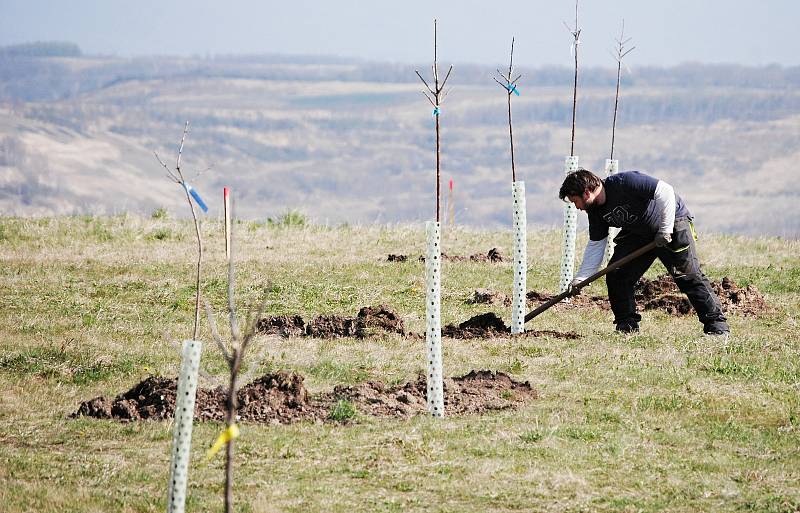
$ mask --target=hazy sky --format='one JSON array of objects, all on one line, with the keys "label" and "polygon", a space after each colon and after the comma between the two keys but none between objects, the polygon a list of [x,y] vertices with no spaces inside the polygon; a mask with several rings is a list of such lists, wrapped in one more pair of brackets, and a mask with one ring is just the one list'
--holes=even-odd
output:
[{"label": "hazy sky", "polygon": [[[314,0],[263,1],[249,0],[212,1],[208,0],[0,0],[0,46],[40,40],[63,40],[78,43],[85,53],[127,56],[156,54],[199,55],[262,53],[334,55],[384,61],[426,63],[432,58],[433,18],[439,18],[439,55],[441,64],[470,62],[493,64],[507,61],[511,36],[516,36],[515,62],[521,65],[570,64],[570,36],[562,22],[574,23],[574,0],[551,0],[495,2],[470,0],[402,0],[398,1]],[[631,65],[672,65],[686,61],[800,65],[800,48],[795,33],[800,14],[800,0],[581,0],[579,23],[582,29],[581,60],[584,65],[612,65],[609,50],[624,18],[627,31],[637,48],[629,57]]]}]

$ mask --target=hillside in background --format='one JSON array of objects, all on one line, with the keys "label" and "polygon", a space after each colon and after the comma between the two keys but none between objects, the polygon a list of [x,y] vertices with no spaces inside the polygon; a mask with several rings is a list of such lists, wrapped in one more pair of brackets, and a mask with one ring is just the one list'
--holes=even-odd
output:
[{"label": "hillside in background", "polygon": [[[152,152],[173,163],[185,120],[192,122],[182,161],[188,177],[212,167],[191,182],[210,203],[212,216],[221,213],[221,187],[233,187],[238,216],[262,219],[298,208],[318,222],[345,223],[419,221],[434,216],[434,144],[431,111],[411,66],[330,58],[270,56],[226,56],[211,58],[117,58],[84,56],[73,46],[43,43],[0,51],[0,212],[5,215],[46,215],[81,213],[148,212],[163,206],[181,216],[187,213],[181,189],[168,181]],[[624,169],[640,169],[672,183],[696,216],[700,231],[796,236],[800,233],[800,193],[788,185],[796,174],[791,166],[800,156],[800,68],[686,65],[672,68],[634,68],[624,79],[615,153]],[[510,171],[505,96],[484,67],[456,64],[450,83],[454,88],[441,113],[443,196],[450,177],[455,182],[455,223],[483,226],[510,226]],[[565,68],[522,69],[521,97],[513,99],[517,176],[526,181],[529,223],[551,226],[561,224],[562,206],[556,197],[570,145],[571,69]],[[579,94],[576,151],[585,167],[600,172],[609,152],[615,69],[583,69]]]}]

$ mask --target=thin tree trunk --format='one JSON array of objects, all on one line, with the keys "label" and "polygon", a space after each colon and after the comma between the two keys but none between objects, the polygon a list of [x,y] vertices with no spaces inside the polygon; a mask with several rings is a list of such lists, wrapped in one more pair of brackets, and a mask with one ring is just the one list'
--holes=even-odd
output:
[{"label": "thin tree trunk", "polygon": [[440,128],[439,117],[438,114],[435,118],[436,142],[436,222],[440,222]]},{"label": "thin tree trunk", "polygon": [[510,145],[511,156],[512,176],[512,183],[516,182],[515,171],[514,149],[513,140],[512,120],[511,99],[511,94],[509,91],[508,98],[508,121],[509,125]]},{"label": "thin tree trunk", "polygon": [[575,126],[576,124],[576,115],[577,93],[578,67],[578,43],[577,38],[574,47],[575,63],[573,97],[572,125],[571,146],[570,155],[574,157]]},{"label": "thin tree trunk", "polygon": [[612,127],[612,134],[611,147],[610,160],[613,160],[614,153],[615,137],[615,131],[617,115],[619,95],[620,86],[621,66],[621,58],[618,62],[618,68],[616,88],[615,102],[614,109]]},{"label": "thin tree trunk", "polygon": [[189,201],[195,228],[198,248],[198,253],[196,279],[196,294],[195,315],[193,333],[193,340],[198,340],[200,319],[201,283],[201,273],[202,267],[203,249],[200,229],[198,220],[195,211],[187,192],[187,197]]},{"label": "thin tree trunk", "polygon": [[[227,402],[226,421],[226,429],[229,429],[235,422],[236,414],[238,405],[236,396],[238,384],[238,372],[241,359],[241,352],[239,348],[235,348],[231,364],[231,372]],[[234,440],[230,439],[226,445],[225,490],[224,513],[233,513],[233,464]]]}]

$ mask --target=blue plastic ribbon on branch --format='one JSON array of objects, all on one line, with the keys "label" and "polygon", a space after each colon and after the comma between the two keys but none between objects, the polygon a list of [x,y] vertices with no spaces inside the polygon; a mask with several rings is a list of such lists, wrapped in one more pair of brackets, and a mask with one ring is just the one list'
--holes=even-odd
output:
[{"label": "blue plastic ribbon on branch", "polygon": [[208,211],[208,207],[207,206],[195,189],[193,189],[190,185],[183,181],[183,186],[188,193],[192,196],[199,207],[201,208],[204,213]]},{"label": "blue plastic ribbon on branch", "polygon": [[437,116],[439,115],[441,111],[439,106],[436,106],[433,110],[432,116]]},{"label": "blue plastic ribbon on branch", "polygon": [[508,93],[513,93],[518,96],[520,96],[520,93],[517,88],[515,84],[510,84],[503,86],[510,92]]}]

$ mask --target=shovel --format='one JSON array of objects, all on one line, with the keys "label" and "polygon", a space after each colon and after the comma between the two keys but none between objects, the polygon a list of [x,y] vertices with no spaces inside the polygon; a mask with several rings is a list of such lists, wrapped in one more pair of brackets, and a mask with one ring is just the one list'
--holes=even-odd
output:
[{"label": "shovel", "polygon": [[656,247],[655,241],[649,243],[630,254],[612,263],[605,268],[597,272],[586,279],[573,286],[570,290],[564,292],[554,297],[527,314],[523,322],[527,322],[566,298],[578,294],[582,288],[608,273],[624,265],[634,259],[648,252]]}]

